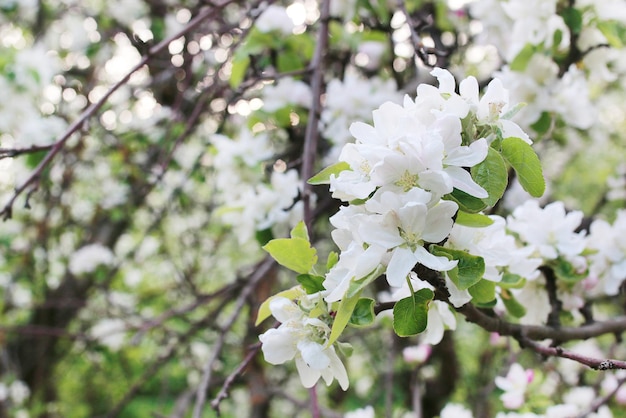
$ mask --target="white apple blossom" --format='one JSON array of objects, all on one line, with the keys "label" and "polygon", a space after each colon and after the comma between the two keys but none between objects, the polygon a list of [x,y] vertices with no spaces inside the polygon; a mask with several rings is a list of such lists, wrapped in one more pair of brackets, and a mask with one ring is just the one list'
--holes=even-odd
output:
[{"label": "white apple blossom", "polygon": [[349,381],[345,367],[336,353],[334,346],[327,346],[330,329],[328,325],[319,318],[310,318],[295,302],[283,297],[274,297],[270,302],[269,307],[272,314],[281,324],[278,328],[273,328],[260,335],[259,338],[262,343],[262,349],[266,361],[272,364],[281,364],[294,359],[303,386],[309,388],[314,386],[321,376],[328,386],[336,378],[343,390],[348,389]]},{"label": "white apple blossom", "polygon": [[292,19],[289,16],[285,8],[277,5],[268,5],[263,11],[259,17],[255,20],[255,27],[261,32],[265,33],[275,31],[283,35],[291,35],[295,26]]},{"label": "white apple blossom", "polygon": [[351,411],[345,414],[343,418],[375,418],[375,411],[373,407],[371,406],[365,406],[367,407],[356,409],[358,410]]},{"label": "white apple blossom", "polygon": [[580,225],[584,214],[580,211],[566,212],[563,202],[553,202],[541,208],[536,200],[530,200],[514,210],[513,214],[507,218],[507,227],[518,235],[522,242],[534,248],[537,254],[546,259],[551,260],[561,256],[570,259],[580,255],[585,247],[585,232],[574,232]]},{"label": "white apple blossom", "polygon": [[507,377],[497,376],[495,379],[495,383],[497,387],[505,392],[500,397],[505,407],[509,409],[518,409],[523,405],[526,391],[528,385],[533,379],[534,374],[532,370],[525,370],[519,363],[513,363],[510,368],[506,376]]},{"label": "white apple blossom", "polygon": [[449,403],[440,411],[440,418],[473,418],[472,412],[462,405],[453,403]]},{"label": "white apple blossom", "polygon": [[312,102],[312,97],[310,87],[305,83],[290,77],[282,77],[275,84],[267,86],[262,90],[263,109],[268,112],[274,112],[284,107],[292,105],[308,108]]},{"label": "white apple blossom", "polygon": [[609,295],[616,295],[622,283],[626,278],[626,211],[620,209],[615,220],[612,225],[601,219],[594,220],[590,226],[590,231],[587,242],[587,247],[595,253],[589,255],[590,265],[589,276],[600,280],[605,293]]},{"label": "white apple blossom", "polygon": [[93,272],[99,265],[111,266],[115,261],[115,257],[112,251],[107,247],[101,244],[93,243],[82,247],[72,254],[69,261],[69,270],[72,274],[77,275]]}]

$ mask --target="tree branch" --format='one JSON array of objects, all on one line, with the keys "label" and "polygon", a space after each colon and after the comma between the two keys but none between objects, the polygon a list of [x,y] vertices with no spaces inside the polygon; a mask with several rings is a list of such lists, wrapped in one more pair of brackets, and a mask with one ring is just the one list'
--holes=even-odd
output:
[{"label": "tree branch", "polygon": [[611,359],[598,359],[585,356],[566,350],[559,346],[551,347],[547,347],[529,339],[524,337],[518,337],[518,341],[523,348],[529,348],[538,353],[545,356],[566,358],[587,366],[593,369],[602,371],[616,369],[626,369],[626,362],[624,361]]},{"label": "tree branch", "polygon": [[308,119],[305,135],[301,176],[303,183],[303,194],[302,198],[304,209],[304,221],[309,232],[312,233],[313,212],[311,206],[312,186],[306,181],[312,177],[317,147],[319,118],[321,111],[321,98],[323,87],[323,59],[327,48],[329,32],[330,4],[330,0],[324,0],[321,7],[320,25],[316,47],[310,67],[313,72],[311,82],[312,97],[313,97]]},{"label": "tree branch", "polygon": [[223,0],[218,4],[214,4],[212,8],[208,8],[201,12],[182,29],[176,33],[165,39],[150,49],[147,54],[143,56],[139,63],[132,67],[126,75],[116,83],[97,101],[91,104],[68,128],[57,140],[51,147],[49,151],[25,181],[21,185],[16,188],[12,197],[6,204],[0,213],[4,220],[6,220],[12,217],[12,209],[17,197],[34,184],[40,177],[44,170],[58,153],[62,150],[69,138],[83,127],[87,120],[97,113],[100,108],[107,102],[110,96],[122,86],[128,82],[132,75],[149,62],[153,56],[159,53],[167,48],[171,42],[179,38],[200,25],[203,21],[212,16],[227,5],[236,0]]}]

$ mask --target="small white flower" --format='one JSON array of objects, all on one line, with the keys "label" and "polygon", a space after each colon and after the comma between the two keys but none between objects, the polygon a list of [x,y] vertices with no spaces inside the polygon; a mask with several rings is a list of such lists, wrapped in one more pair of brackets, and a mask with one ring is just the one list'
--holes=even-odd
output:
[{"label": "small white flower", "polygon": [[269,5],[262,13],[255,22],[255,27],[261,32],[266,33],[272,31],[277,31],[285,35],[291,35],[295,26],[292,20],[287,13],[286,9],[283,7],[275,5]]},{"label": "small white flower", "polygon": [[314,386],[321,376],[328,385],[336,378],[343,390],[348,388],[349,382],[346,369],[336,353],[334,346],[326,347],[326,343],[330,334],[330,328],[320,319],[308,317],[297,304],[283,297],[275,297],[270,302],[270,310],[272,314],[281,324],[278,328],[270,329],[258,337],[262,343],[262,349],[266,361],[272,364],[281,364],[287,361],[294,360],[303,386],[309,388]]},{"label": "small white flower", "polygon": [[512,364],[506,377],[497,376],[495,379],[496,386],[505,392],[500,397],[505,407],[509,409],[518,409],[523,405],[526,389],[529,383],[532,382],[534,374],[530,369],[526,370],[518,363]]},{"label": "small white flower", "polygon": [[111,266],[115,261],[114,253],[109,248],[97,243],[84,246],[72,254],[69,261],[69,269],[72,274],[77,275],[93,272],[99,265]]}]

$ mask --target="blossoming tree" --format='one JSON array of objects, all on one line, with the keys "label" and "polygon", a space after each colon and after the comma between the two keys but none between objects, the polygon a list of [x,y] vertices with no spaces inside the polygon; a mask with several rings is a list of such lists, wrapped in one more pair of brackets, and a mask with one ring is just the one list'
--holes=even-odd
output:
[{"label": "blossoming tree", "polygon": [[375,417],[621,417],[626,399],[625,301],[626,277],[626,183],[625,176],[626,4],[621,0],[442,0],[140,1],[0,1],[0,82],[6,95],[0,114],[0,215],[2,330],[0,366],[0,416],[35,417],[252,416]]}]

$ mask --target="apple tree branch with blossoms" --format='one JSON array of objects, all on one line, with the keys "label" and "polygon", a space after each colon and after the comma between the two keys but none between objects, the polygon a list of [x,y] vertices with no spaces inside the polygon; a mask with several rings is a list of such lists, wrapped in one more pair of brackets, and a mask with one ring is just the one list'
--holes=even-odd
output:
[{"label": "apple tree branch with blossoms", "polygon": [[0,113],[1,296],[0,417],[268,417],[437,417],[442,418],[623,417],[626,400],[626,351],[621,343],[626,326],[626,170],[625,166],[626,6],[622,0],[451,0],[130,1],[0,1],[0,80],[7,97]]}]

